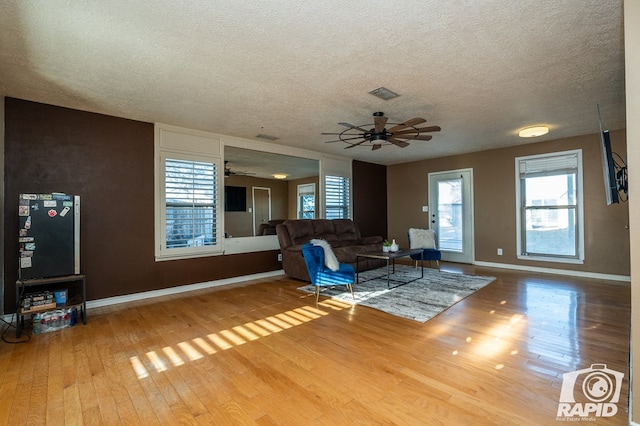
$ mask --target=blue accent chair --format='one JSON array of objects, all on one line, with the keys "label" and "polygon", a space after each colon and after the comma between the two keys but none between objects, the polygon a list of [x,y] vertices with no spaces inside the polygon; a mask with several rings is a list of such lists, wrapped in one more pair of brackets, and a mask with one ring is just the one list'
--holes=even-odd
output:
[{"label": "blue accent chair", "polygon": [[[422,248],[423,252],[422,257],[423,261],[428,261],[431,266],[431,261],[435,261],[439,270],[440,268],[440,263],[442,256],[441,251],[436,248]],[[413,254],[415,255],[410,255],[411,259],[415,260],[417,268],[417,262],[421,259],[420,254]],[[409,246],[411,247],[411,240],[410,233],[408,233]]]},{"label": "blue accent chair", "polygon": [[325,266],[324,255],[324,251],[322,247],[308,243],[302,247],[302,251],[312,285],[315,285],[316,304],[319,298],[320,287],[334,286],[339,285],[345,285],[355,299],[352,285],[355,281],[355,269],[349,264],[340,264],[338,270],[334,271]]}]

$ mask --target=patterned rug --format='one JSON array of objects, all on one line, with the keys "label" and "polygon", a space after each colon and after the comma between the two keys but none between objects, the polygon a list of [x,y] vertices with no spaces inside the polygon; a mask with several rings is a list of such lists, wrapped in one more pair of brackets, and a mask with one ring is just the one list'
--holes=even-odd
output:
[{"label": "patterned rug", "polygon": [[[427,321],[483,287],[494,281],[496,277],[474,276],[456,273],[443,272],[428,268],[424,268],[424,278],[420,278],[420,270],[408,265],[396,265],[395,274],[391,275],[390,289],[387,288],[386,273],[386,267],[371,270],[360,273],[360,284],[354,284],[355,303],[349,291],[343,286],[321,288],[321,296],[333,298],[350,303],[371,307],[387,313],[421,322]],[[310,284],[297,289],[304,292],[314,293],[316,288]],[[419,278],[419,279],[404,285],[397,285]]]}]

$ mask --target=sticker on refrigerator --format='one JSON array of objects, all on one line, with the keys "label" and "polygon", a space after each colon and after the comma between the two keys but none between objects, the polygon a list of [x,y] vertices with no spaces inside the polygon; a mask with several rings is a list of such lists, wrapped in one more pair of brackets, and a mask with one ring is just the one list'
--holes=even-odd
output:
[{"label": "sticker on refrigerator", "polygon": [[31,228],[31,216],[28,216],[26,220],[23,228],[27,230]]},{"label": "sticker on refrigerator", "polygon": [[20,237],[19,240],[20,243],[34,242],[34,237]]},{"label": "sticker on refrigerator", "polygon": [[20,205],[19,208],[19,216],[24,216],[22,217],[29,216],[29,206],[24,206]]},{"label": "sticker on refrigerator", "polygon": [[48,208],[58,207],[57,206],[57,201],[53,200],[47,200],[43,201],[43,207]]},{"label": "sticker on refrigerator", "polygon": [[54,217],[57,215],[57,211],[53,209],[50,209],[47,213],[49,217],[53,218]]},{"label": "sticker on refrigerator", "polygon": [[22,199],[27,200],[37,200],[38,198],[39,197],[35,194],[22,194],[21,197]]},{"label": "sticker on refrigerator", "polygon": [[63,217],[70,211],[70,207],[64,207],[60,213],[60,216]]},{"label": "sticker on refrigerator", "polygon": [[34,243],[25,243],[25,250],[28,251],[32,251],[36,250],[36,244]]},{"label": "sticker on refrigerator", "polygon": [[30,268],[32,265],[32,258],[30,257],[24,257],[20,258],[20,267],[23,268]]}]

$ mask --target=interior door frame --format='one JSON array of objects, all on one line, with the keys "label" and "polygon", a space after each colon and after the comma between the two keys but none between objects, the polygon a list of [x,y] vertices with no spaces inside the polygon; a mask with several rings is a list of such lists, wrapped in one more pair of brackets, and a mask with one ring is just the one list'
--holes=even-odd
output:
[{"label": "interior door frame", "polygon": [[252,206],[253,228],[253,234],[255,237],[258,227],[259,229],[259,224],[256,223],[256,199],[255,195],[257,190],[266,191],[268,196],[268,220],[271,220],[272,209],[271,196],[271,188],[267,187],[262,187],[252,186]]},{"label": "interior door frame", "polygon": [[[462,253],[458,253],[451,251],[442,250],[442,260],[460,263],[474,264],[475,260],[474,205],[473,186],[473,168],[460,169],[429,173],[428,178],[429,204],[430,208],[429,215],[429,229],[435,228],[433,219],[438,210],[437,190],[433,190],[433,187],[439,179],[449,179],[461,177],[463,182],[462,189],[463,204],[462,208],[463,220],[463,246]],[[433,229],[437,232],[439,229]]]}]

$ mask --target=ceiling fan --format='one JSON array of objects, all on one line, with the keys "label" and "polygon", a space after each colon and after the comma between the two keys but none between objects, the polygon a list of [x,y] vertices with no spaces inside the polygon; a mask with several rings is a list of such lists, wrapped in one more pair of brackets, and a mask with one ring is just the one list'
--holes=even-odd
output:
[{"label": "ceiling fan", "polygon": [[241,176],[255,175],[255,173],[240,171],[234,171],[229,167],[228,166],[228,162],[230,161],[225,161],[224,175],[225,177],[234,176],[238,175]]},{"label": "ceiling fan", "polygon": [[[337,135],[339,139],[325,142],[327,143],[342,142],[347,143],[346,149],[358,146],[371,146],[373,151],[379,149],[384,145],[392,144],[402,148],[408,147],[410,140],[417,140],[428,141],[432,139],[432,135],[427,135],[423,133],[436,132],[442,129],[438,126],[431,126],[419,128],[417,126],[427,121],[422,118],[413,118],[401,123],[387,123],[388,118],[384,116],[383,112],[373,112],[374,123],[360,126],[357,126],[344,122],[337,123],[348,128],[338,133],[322,133],[322,135]],[[388,130],[385,126],[388,124],[394,124]],[[369,130],[364,128],[369,126],[374,126]]]}]

